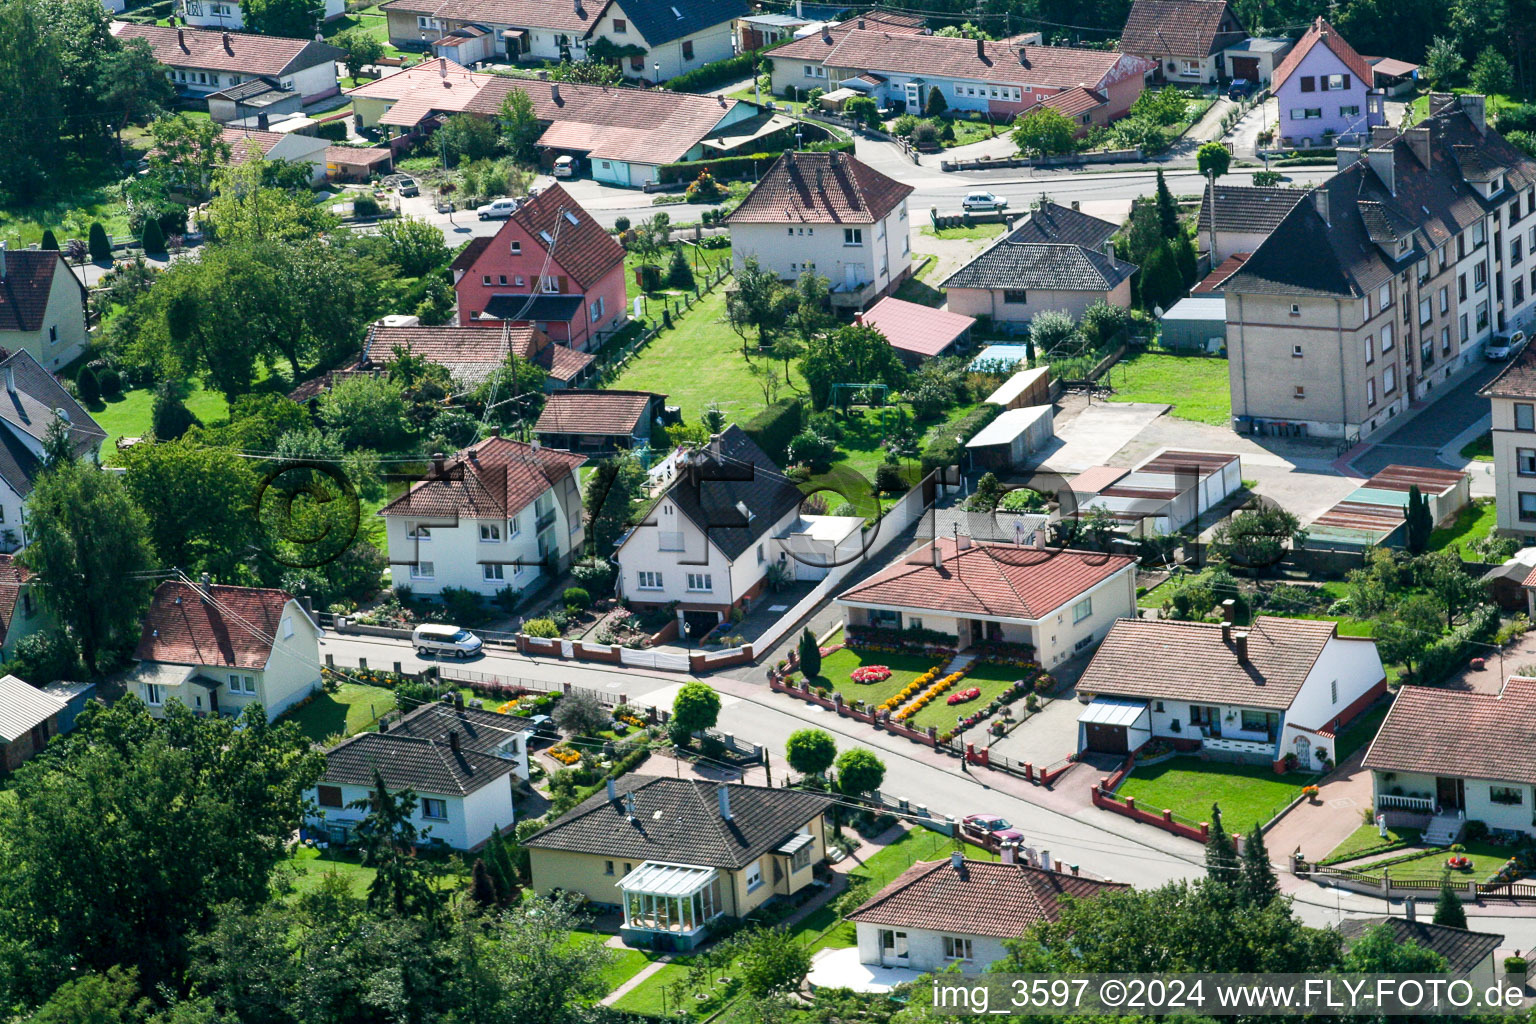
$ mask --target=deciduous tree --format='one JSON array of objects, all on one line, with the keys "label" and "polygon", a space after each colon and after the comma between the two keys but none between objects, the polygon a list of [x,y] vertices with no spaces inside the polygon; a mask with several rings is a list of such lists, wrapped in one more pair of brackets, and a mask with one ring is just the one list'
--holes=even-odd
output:
[{"label": "deciduous tree", "polygon": [[141,444],[122,452],[123,480],[136,505],[144,511],[151,541],[162,562],[189,571],[206,570],[223,577],[249,557],[257,479],[249,461],[228,450],[182,439],[154,444]]},{"label": "deciduous tree", "polygon": [[1054,108],[1039,105],[1018,119],[1013,130],[1013,140],[1020,153],[1046,156],[1070,152],[1075,146],[1075,126],[1071,119]]},{"label": "deciduous tree", "polygon": [[879,789],[885,776],[885,764],[874,752],[864,748],[853,748],[840,753],[835,762],[837,784],[840,791],[852,795],[863,795]]},{"label": "deciduous tree", "polygon": [[787,738],[785,747],[786,757],[791,767],[805,775],[822,776],[832,765],[836,757],[836,745],[832,736],[823,730],[815,729],[801,729],[794,732]]},{"label": "deciduous tree", "polygon": [[720,707],[720,699],[718,693],[706,683],[695,681],[684,685],[673,700],[672,717],[679,727],[691,734],[713,727],[716,723]]}]

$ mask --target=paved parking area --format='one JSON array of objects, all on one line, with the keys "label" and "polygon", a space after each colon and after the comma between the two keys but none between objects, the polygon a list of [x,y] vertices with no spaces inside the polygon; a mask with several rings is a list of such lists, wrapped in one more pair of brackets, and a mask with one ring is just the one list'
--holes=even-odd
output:
[{"label": "paved parking area", "polygon": [[1056,422],[1057,436],[1045,450],[1035,468],[1064,473],[1078,473],[1092,466],[1104,464],[1167,410],[1167,405],[1140,403],[1109,403],[1095,401],[1072,416],[1072,403],[1062,403],[1062,416]]},{"label": "paved parking area", "polygon": [[[1040,712],[991,745],[990,752],[1014,761],[1027,762],[1040,766],[1052,764],[1076,752],[1078,735],[1077,718],[1084,706],[1070,693],[1064,697],[1054,700]],[[983,725],[966,737],[980,746],[986,730]]]},{"label": "paved parking area", "polygon": [[[1412,419],[1374,439],[1371,448],[1353,459],[1351,464],[1358,471],[1370,475],[1393,463],[1437,467],[1447,465],[1438,453],[1470,427],[1490,415],[1490,401],[1477,392],[1503,369],[1507,363],[1478,363],[1447,391],[1438,388],[1429,395],[1433,400],[1433,408],[1421,408]],[[1456,452],[1449,452],[1450,459],[1459,464]]]}]

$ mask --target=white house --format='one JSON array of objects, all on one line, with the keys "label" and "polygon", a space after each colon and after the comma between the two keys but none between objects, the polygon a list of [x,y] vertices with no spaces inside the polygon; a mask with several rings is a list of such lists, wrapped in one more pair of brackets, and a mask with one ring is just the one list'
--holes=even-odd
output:
[{"label": "white house", "polygon": [[653,606],[677,602],[678,625],[687,633],[699,637],[725,619],[733,608],[745,607],[766,589],[770,569],[777,564],[789,579],[821,579],[832,566],[857,556],[862,542],[859,517],[801,516],[801,492],[739,427],[732,425],[679,467],[673,483],[648,517],[620,540],[615,555],[620,567],[618,591],[634,605]]},{"label": "white house", "polygon": [[958,851],[945,860],[916,863],[846,917],[856,925],[857,949],[838,952],[846,959],[855,953],[860,964],[936,973],[955,966],[963,973],[980,973],[1008,955],[1004,942],[1020,937],[1028,928],[1060,918],[1063,897],[1086,899],[1130,888],[1123,883],[1107,882],[1057,870],[1048,851],[1020,853],[1010,846],[1003,848],[1003,862],[968,860]]},{"label": "white house", "polygon": [[181,95],[197,99],[256,78],[275,78],[283,90],[299,93],[306,105],[339,93],[336,62],[346,56],[343,50],[322,41],[226,31],[114,22],[111,27],[112,34],[120,39],[145,38],[158,62],[167,68],[167,75]]},{"label": "white house", "polygon": [[[237,0],[177,0],[177,13],[184,24],[195,27],[226,29],[235,31],[244,30],[244,20],[241,3]],[[330,21],[344,14],[346,10],[345,0],[323,0],[319,14],[324,21]]]},{"label": "white house", "polygon": [[490,599],[506,587],[519,592],[550,570],[564,567],[584,541],[581,494],[575,472],[587,457],[491,436],[447,458],[435,454],[430,472],[378,513],[385,518],[393,585],[409,587],[418,594],[437,595],[446,587],[465,588]]},{"label": "white house", "polygon": [[329,140],[296,132],[285,133],[225,126],[221,132],[222,139],[230,148],[230,164],[237,165],[252,159],[281,160],[308,167],[312,185],[325,181],[327,170],[327,152],[331,145]]},{"label": "white house", "polygon": [[359,733],[328,751],[326,769],[318,784],[306,794],[313,808],[307,820],[311,830],[334,842],[345,843],[368,810],[352,805],[368,799],[379,776],[390,791],[411,790],[418,800],[411,821],[425,833],[425,842],[467,851],[480,847],[497,830],[508,830],[515,822],[513,787],[529,778],[528,743],[533,723],[525,718],[465,707],[460,699],[454,703],[436,702],[425,704],[395,722],[380,722],[380,731]]},{"label": "white house", "polygon": [[1154,738],[1170,741],[1176,747],[1231,760],[1279,765],[1292,753],[1301,768],[1315,770],[1333,759],[1337,732],[1386,692],[1385,672],[1373,639],[1339,636],[1334,622],[1260,616],[1249,626],[1170,620],[1125,619],[1115,623],[1077,684],[1079,693],[1094,697],[1079,717],[1079,751],[1132,753]]},{"label": "white house", "polygon": [[896,630],[935,630],[955,636],[957,649],[992,642],[1028,645],[1041,665],[1052,667],[1093,646],[1120,617],[1135,614],[1136,561],[1128,556],[1022,544],[978,543],[966,536],[950,539],[941,536],[875,575],[839,594],[835,602],[846,610],[848,626]]},{"label": "white house", "polygon": [[283,590],[211,584],[206,574],[199,584],[169,579],[156,587],[133,658],[140,663],[125,679],[125,689],[140,696],[158,718],[173,699],[199,714],[238,715],[248,704],[261,703],[270,721],[321,686],[319,639],[324,632],[305,607]]},{"label": "white house", "polygon": [[894,289],[912,273],[907,199],[914,187],[891,178],[846,153],[786,151],[769,169],[738,208],[726,218],[732,238],[734,264],[739,271],[748,255],[786,281],[794,280],[807,270],[829,279],[833,306],[860,309]]},{"label": "white house", "polygon": [[1491,428],[1494,462],[1497,526],[1500,533],[1518,536],[1526,546],[1536,543],[1536,346],[1528,345],[1480,393],[1490,399],[1492,421]]},{"label": "white house", "polygon": [[57,421],[65,422],[78,457],[96,462],[105,433],[75,399],[27,349],[19,349],[0,361],[0,471],[0,551],[12,552],[28,544],[25,501],[44,466],[44,444],[50,427]]},{"label": "white house", "polygon": [[0,346],[7,352],[27,351],[42,365],[55,370],[71,362],[83,351],[87,338],[85,287],[69,268],[57,250],[10,250],[0,241]]},{"label": "white house", "polygon": [[1441,846],[1452,842],[1468,820],[1482,821],[1491,829],[1536,836],[1533,814],[1536,796],[1536,679],[1511,675],[1498,694],[1415,686],[1402,687],[1365,757],[1364,766],[1372,772],[1374,807],[1387,817],[1388,824],[1426,828],[1425,842]]}]

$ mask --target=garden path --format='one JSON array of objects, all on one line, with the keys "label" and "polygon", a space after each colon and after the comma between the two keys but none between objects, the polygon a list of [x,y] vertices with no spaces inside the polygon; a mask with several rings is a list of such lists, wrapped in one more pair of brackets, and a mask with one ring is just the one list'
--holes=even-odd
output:
[{"label": "garden path", "polygon": [[1361,748],[1320,782],[1317,803],[1303,801],[1294,806],[1265,834],[1265,845],[1272,859],[1283,863],[1297,848],[1311,862],[1326,856],[1362,824],[1361,810],[1372,803],[1371,773],[1362,767],[1365,750]]}]

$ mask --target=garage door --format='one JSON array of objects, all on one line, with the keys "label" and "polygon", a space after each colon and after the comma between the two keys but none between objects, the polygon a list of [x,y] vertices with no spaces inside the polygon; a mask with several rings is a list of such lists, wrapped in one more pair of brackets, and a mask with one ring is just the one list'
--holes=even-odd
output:
[{"label": "garage door", "polygon": [[1231,62],[1231,77],[1247,79],[1251,81],[1259,79],[1259,62],[1257,58],[1249,57],[1232,57]]},{"label": "garage door", "polygon": [[1086,749],[1091,752],[1122,754],[1129,752],[1126,726],[1085,723]]}]

